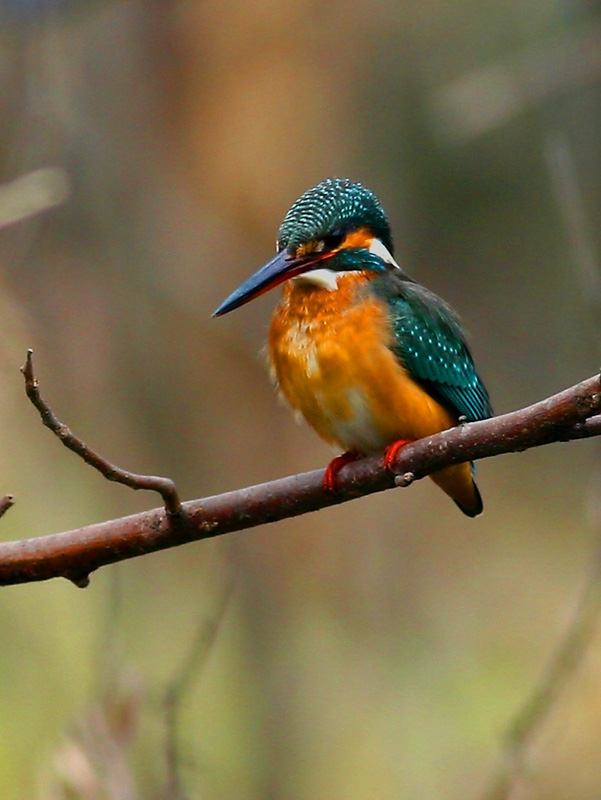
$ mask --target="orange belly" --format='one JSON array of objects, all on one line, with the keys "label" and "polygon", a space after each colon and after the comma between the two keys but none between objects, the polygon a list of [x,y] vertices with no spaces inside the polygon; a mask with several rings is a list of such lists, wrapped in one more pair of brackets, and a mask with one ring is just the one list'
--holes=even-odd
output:
[{"label": "orange belly", "polygon": [[270,329],[269,342],[271,361],[280,390],[292,408],[300,412],[311,426],[327,441],[368,454],[382,451],[389,444],[401,438],[418,439],[452,426],[458,421],[412,379],[391,350],[391,332],[384,305],[374,297],[361,291],[362,276],[349,275],[340,279],[341,287],[333,292],[308,285],[286,286],[283,300],[274,315]]},{"label": "orange belly", "polygon": [[[382,452],[389,444],[400,439],[418,439],[457,425],[457,419],[414,381],[391,350],[391,329],[384,304],[367,292],[367,279],[358,272],[339,277],[339,288],[334,291],[294,280],[285,284],[282,300],[273,317],[269,334],[269,351],[273,369],[280,391],[292,408],[301,414],[324,440],[337,444],[345,450],[355,450],[368,454]],[[463,507],[475,501],[475,490],[469,465],[465,464],[436,473],[432,478]]]}]

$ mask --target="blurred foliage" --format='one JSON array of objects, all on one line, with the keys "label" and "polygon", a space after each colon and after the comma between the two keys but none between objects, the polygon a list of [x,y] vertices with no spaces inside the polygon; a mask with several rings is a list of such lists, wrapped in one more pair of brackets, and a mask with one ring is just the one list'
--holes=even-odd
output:
[{"label": "blurred foliage", "polygon": [[[196,497],[323,465],[332,453],[276,402],[260,353],[274,297],[268,296],[222,320],[210,320],[212,310],[239,281],[270,257],[280,218],[299,193],[328,175],[349,175],[378,192],[392,220],[399,257],[413,275],[456,306],[471,333],[475,355],[499,413],[534,401],[593,373],[599,363],[598,333],[553,158],[559,140],[571,157],[579,203],[580,240],[598,254],[601,199],[600,15],[596,2],[377,2],[317,3],[304,0],[231,1],[0,2],[0,250],[1,492],[14,492],[18,503],[0,523],[6,538],[27,538],[153,507],[158,501],[104,482],[51,438],[24,397],[18,368],[32,346],[43,391],[61,418],[88,442],[124,468],[173,476],[184,497]],[[0,613],[0,795],[5,799],[168,797],[168,742],[162,698],[187,658],[200,626],[219,627],[177,716],[183,787],[191,798],[481,798],[499,767],[503,733],[537,681],[572,617],[593,557],[599,526],[595,443],[582,442],[496,459],[478,466],[487,513],[472,523],[428,482],[292,521],[139,559],[98,573],[85,593],[60,582],[4,589]],[[530,752],[529,775],[519,798],[588,800],[601,792],[599,644],[596,638]],[[233,594],[223,615],[219,610],[230,582]]]}]

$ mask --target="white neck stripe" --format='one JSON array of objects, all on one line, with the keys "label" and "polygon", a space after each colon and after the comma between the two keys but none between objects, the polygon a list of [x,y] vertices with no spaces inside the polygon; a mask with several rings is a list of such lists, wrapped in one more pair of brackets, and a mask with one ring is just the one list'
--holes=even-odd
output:
[{"label": "white neck stripe", "polygon": [[379,238],[375,237],[371,240],[368,250],[373,254],[379,257],[385,262],[390,264],[399,270],[400,267],[392,255]]}]

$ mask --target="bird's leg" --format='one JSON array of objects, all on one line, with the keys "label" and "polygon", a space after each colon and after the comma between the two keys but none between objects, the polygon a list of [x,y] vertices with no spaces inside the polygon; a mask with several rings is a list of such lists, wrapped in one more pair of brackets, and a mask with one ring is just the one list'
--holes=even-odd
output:
[{"label": "bird's leg", "polygon": [[386,470],[396,475],[397,470],[395,470],[394,465],[399,452],[402,448],[411,443],[411,440],[405,439],[399,439],[391,444],[385,449],[383,463]]},{"label": "bird's leg", "polygon": [[338,473],[345,465],[353,462],[359,459],[364,455],[360,452],[355,450],[349,450],[334,458],[328,465],[325,471],[323,482],[324,489],[332,493],[336,493],[337,489],[337,477]]}]

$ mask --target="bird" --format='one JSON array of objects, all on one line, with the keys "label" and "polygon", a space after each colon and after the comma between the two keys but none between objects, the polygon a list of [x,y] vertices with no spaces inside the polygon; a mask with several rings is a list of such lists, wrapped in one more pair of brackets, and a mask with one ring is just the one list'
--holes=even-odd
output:
[{"label": "bird", "polygon": [[[287,213],[278,231],[275,257],[245,281],[220,304],[212,316],[220,317],[283,283],[281,299],[274,312],[268,335],[268,352],[275,381],[286,402],[327,442],[345,450],[330,462],[324,474],[324,487],[335,492],[337,472],[348,462],[368,455],[383,454],[384,464],[391,471],[398,451],[406,444],[466,422],[485,419],[493,415],[489,395],[475,367],[467,340],[456,312],[441,298],[414,280],[396,261],[390,223],[376,195],[364,186],[347,178],[327,178],[297,198]],[[464,463],[442,469],[430,476],[468,517],[476,517],[483,511],[483,502],[474,478],[473,463]]]}]

